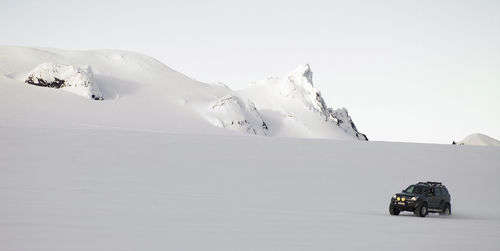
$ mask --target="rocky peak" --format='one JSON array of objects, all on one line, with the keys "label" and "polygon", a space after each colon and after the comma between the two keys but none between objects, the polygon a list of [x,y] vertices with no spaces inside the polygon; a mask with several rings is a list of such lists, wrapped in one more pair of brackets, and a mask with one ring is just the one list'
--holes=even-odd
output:
[{"label": "rocky peak", "polygon": [[305,64],[298,67],[290,74],[289,73],[289,78],[292,79],[299,80],[303,78],[306,80],[305,82],[313,87],[313,72],[312,72],[309,64]]}]

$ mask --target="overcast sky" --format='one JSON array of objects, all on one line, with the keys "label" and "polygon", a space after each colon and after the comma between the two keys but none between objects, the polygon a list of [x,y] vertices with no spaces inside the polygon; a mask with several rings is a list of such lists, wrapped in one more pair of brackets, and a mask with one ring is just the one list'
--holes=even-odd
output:
[{"label": "overcast sky", "polygon": [[81,50],[98,49],[116,49],[140,52],[155,57],[167,65],[189,76],[204,82],[222,81],[234,89],[243,88],[252,82],[270,76],[283,76],[303,63],[309,63],[314,73],[314,84],[322,93],[328,105],[335,108],[346,107],[360,131],[366,134],[372,140],[418,142],[451,143],[477,131],[500,140],[500,1],[437,1],[268,1],[93,1],[0,0],[0,45],[34,46]]}]

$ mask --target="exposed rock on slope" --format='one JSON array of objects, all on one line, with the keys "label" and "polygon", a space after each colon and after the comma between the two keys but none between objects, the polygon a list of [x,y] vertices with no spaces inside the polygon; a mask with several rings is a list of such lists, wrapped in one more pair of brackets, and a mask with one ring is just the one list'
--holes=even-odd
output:
[{"label": "exposed rock on slope", "polygon": [[66,91],[88,98],[96,100],[103,100],[102,94],[99,89],[94,83],[92,70],[89,65],[86,69],[73,66],[50,63],[44,63],[39,65],[30,72],[25,82],[29,84],[46,87],[59,89],[60,88]]},{"label": "exposed rock on slope", "polygon": [[267,125],[263,120],[260,114],[253,103],[249,100],[245,102],[239,97],[232,95],[227,95],[214,102],[205,114],[205,116],[209,122],[218,127],[239,131],[250,134],[259,135],[265,135],[268,129]]},{"label": "exposed rock on slope", "polygon": [[333,119],[337,121],[337,125],[349,134],[351,135],[355,135],[359,140],[363,140],[368,141],[368,139],[365,134],[358,132],[358,131],[354,123],[349,115],[347,110],[346,108],[342,108],[333,110],[332,108],[328,108],[329,116]]}]

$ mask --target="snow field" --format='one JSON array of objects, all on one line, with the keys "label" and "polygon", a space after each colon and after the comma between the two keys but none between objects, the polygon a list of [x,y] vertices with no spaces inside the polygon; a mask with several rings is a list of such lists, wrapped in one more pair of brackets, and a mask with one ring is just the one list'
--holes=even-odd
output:
[{"label": "snow field", "polygon": [[[70,129],[2,127],[0,131],[0,185],[0,250],[313,250],[366,250],[395,249],[403,246],[408,250],[498,250],[500,243],[500,196],[495,192],[500,191],[500,149],[495,147],[486,147],[298,139],[234,136],[194,135],[133,131],[100,128],[90,129]],[[391,196],[412,183],[427,180],[441,180],[451,191],[453,215],[449,217],[434,215],[422,218],[408,214],[389,216],[388,205]]]}]

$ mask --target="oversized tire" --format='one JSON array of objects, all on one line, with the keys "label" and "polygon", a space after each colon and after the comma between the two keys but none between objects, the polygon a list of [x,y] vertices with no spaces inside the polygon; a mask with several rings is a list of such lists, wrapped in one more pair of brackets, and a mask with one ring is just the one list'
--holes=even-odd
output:
[{"label": "oversized tire", "polygon": [[428,212],[428,208],[427,203],[424,202],[422,203],[415,209],[414,214],[420,217],[424,217],[426,216]]},{"label": "oversized tire", "polygon": [[438,214],[443,215],[451,215],[451,205],[449,203],[445,203],[440,213]]},{"label": "oversized tire", "polygon": [[400,210],[395,207],[394,204],[391,203],[389,207],[389,211],[390,215],[399,215],[400,211]]}]

